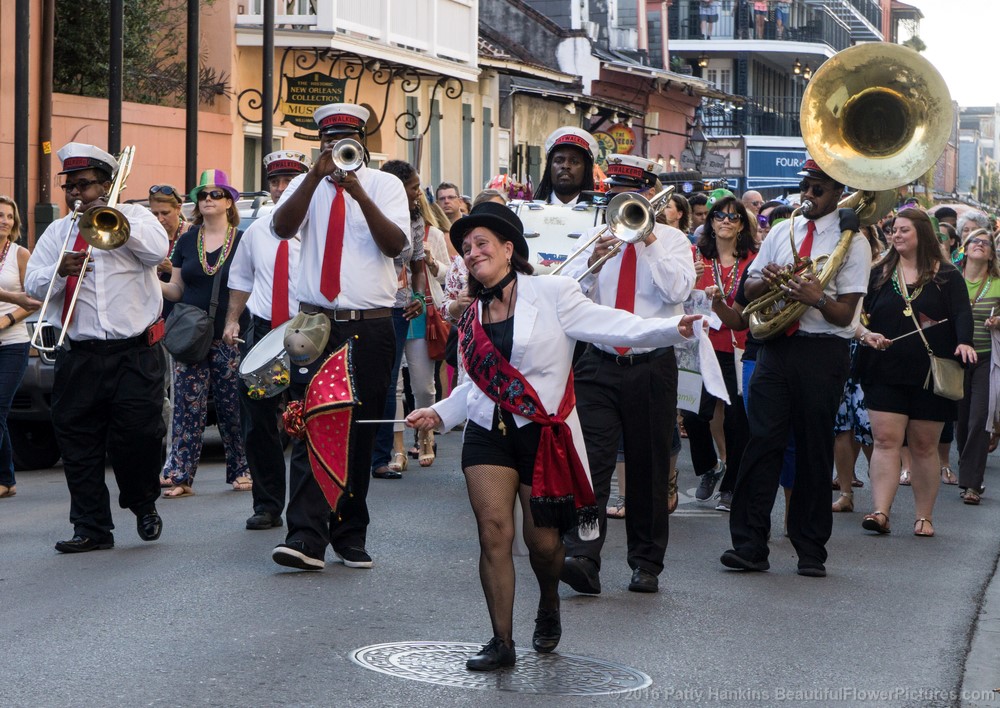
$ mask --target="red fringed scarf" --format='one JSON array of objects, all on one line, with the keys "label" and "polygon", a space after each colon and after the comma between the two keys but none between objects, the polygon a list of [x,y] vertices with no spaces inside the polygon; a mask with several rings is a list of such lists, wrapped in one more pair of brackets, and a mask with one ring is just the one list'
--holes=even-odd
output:
[{"label": "red fringed scarf", "polygon": [[467,374],[478,387],[503,410],[541,425],[542,429],[534,466],[530,506],[535,526],[559,528],[560,534],[580,525],[581,532],[596,531],[598,515],[593,489],[573,443],[571,431],[565,420],[576,405],[572,371],[568,378],[565,392],[556,415],[548,415],[533,387],[503,356],[486,334],[479,321],[477,306],[469,307],[459,324],[459,342]]}]

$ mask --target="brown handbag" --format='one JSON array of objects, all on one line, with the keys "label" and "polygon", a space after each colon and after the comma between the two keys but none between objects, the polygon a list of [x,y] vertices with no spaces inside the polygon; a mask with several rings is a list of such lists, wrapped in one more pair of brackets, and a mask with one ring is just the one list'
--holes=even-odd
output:
[{"label": "brown handbag", "polygon": [[[428,357],[434,361],[444,361],[446,346],[452,325],[446,321],[433,303],[433,299],[431,295],[429,285],[425,285],[425,296],[426,330],[425,335]],[[425,284],[429,283],[430,273],[424,260]]]}]

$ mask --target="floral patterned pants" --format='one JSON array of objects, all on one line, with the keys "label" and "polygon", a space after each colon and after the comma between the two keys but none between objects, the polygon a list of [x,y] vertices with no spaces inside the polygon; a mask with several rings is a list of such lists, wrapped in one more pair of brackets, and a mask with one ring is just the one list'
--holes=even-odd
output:
[{"label": "floral patterned pants", "polygon": [[241,430],[238,377],[240,359],[238,350],[226,344],[220,339],[213,342],[206,359],[193,365],[188,365],[175,361],[173,375],[174,400],[171,445],[163,472],[163,477],[168,477],[176,484],[192,484],[202,450],[204,428],[206,423],[208,394],[211,387],[219,429],[224,446],[226,459],[226,481],[229,485],[238,477],[250,475]]}]

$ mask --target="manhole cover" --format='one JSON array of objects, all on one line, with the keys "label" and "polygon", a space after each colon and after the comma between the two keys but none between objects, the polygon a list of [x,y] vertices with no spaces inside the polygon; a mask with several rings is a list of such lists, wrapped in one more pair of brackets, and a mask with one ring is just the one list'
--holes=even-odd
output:
[{"label": "manhole cover", "polygon": [[479,644],[443,642],[406,642],[379,644],[361,648],[352,653],[352,660],[366,668],[393,676],[440,685],[474,689],[488,689],[539,694],[580,695],[596,695],[621,693],[645,688],[651,684],[651,678],[642,672],[619,664],[583,656],[553,653],[541,654],[528,650],[519,650],[515,667],[494,672],[473,672],[465,669],[465,661],[481,649]]}]

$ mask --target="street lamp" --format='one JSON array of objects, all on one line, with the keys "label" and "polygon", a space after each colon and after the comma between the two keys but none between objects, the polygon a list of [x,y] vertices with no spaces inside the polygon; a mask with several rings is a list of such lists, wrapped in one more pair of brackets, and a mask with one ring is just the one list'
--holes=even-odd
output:
[{"label": "street lamp", "polygon": [[701,122],[699,117],[692,127],[692,132],[689,138],[689,146],[695,159],[695,170],[700,169],[705,147],[708,141],[704,133],[701,128]]}]

